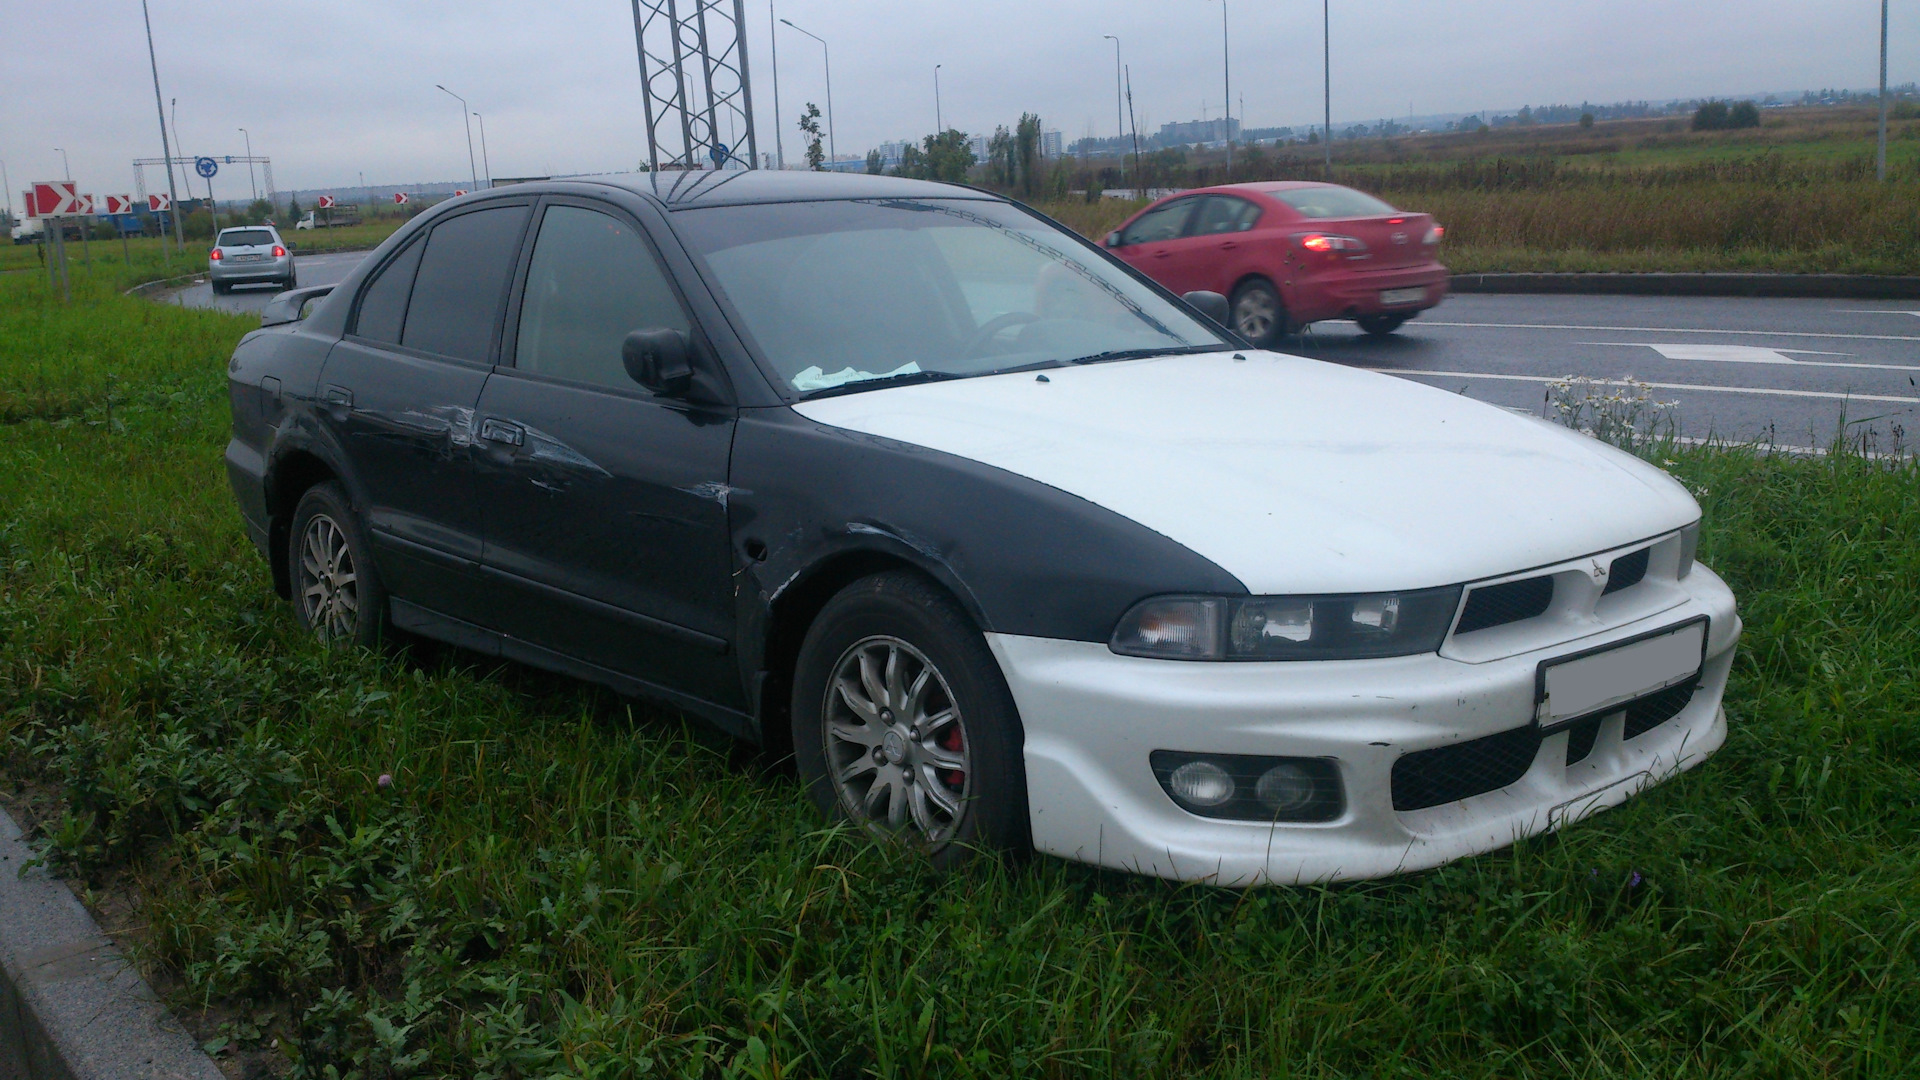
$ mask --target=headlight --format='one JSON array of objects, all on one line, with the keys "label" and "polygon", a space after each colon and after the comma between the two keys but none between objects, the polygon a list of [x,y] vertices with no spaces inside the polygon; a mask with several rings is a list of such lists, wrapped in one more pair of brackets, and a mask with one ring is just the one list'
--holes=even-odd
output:
[{"label": "headlight", "polygon": [[1700,534],[1701,523],[1697,521],[1683,528],[1680,534],[1680,550],[1676,574],[1676,578],[1686,578],[1693,568],[1696,558]]},{"label": "headlight", "polygon": [[1315,660],[1372,658],[1436,652],[1450,626],[1461,595],[1460,585],[1412,592],[1331,596],[1207,597],[1178,596],[1154,598],[1138,603],[1119,620],[1109,647],[1119,654],[1166,659],[1205,660]]}]

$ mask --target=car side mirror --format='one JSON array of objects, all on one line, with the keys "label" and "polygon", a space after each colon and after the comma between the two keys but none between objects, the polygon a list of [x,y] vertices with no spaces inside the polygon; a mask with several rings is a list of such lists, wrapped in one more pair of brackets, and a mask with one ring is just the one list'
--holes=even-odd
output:
[{"label": "car side mirror", "polygon": [[636,383],[657,394],[668,397],[685,397],[691,388],[693,380],[692,358],[693,346],[689,335],[684,331],[668,328],[634,330],[625,338],[622,348],[622,358],[628,374]]},{"label": "car side mirror", "polygon": [[1110,248],[1115,248],[1121,246],[1121,234],[1117,231],[1108,233],[1103,241],[1103,246]]},{"label": "car side mirror", "polygon": [[1225,296],[1216,292],[1201,290],[1185,293],[1182,298],[1186,303],[1222,327],[1228,327],[1231,314],[1229,302]]}]

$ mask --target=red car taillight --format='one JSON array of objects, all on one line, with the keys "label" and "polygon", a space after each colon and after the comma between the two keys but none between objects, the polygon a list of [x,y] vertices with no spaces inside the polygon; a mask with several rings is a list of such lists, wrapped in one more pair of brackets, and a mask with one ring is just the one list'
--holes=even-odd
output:
[{"label": "red car taillight", "polygon": [[1370,251],[1365,243],[1354,237],[1335,234],[1308,234],[1300,238],[1300,245],[1306,250],[1318,253],[1348,258],[1356,258],[1365,257]]},{"label": "red car taillight", "polygon": [[276,244],[272,249],[272,256],[276,258],[281,258],[287,256],[287,251],[285,247]]},{"label": "red car taillight", "polygon": [[209,257],[211,261],[220,261],[223,257],[221,250],[217,248],[211,251]]},{"label": "red car taillight", "polygon": [[1433,246],[1438,244],[1443,238],[1445,233],[1445,229],[1438,225],[1434,225],[1428,231],[1422,242],[1428,246]]}]

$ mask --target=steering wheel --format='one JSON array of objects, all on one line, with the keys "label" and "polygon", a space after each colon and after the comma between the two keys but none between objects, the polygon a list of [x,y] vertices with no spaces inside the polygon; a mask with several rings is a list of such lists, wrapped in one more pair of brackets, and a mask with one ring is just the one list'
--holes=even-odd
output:
[{"label": "steering wheel", "polygon": [[982,355],[995,336],[1012,327],[1040,321],[1040,316],[1031,312],[1016,311],[1004,313],[990,320],[980,328],[969,342],[964,355],[970,357]]}]

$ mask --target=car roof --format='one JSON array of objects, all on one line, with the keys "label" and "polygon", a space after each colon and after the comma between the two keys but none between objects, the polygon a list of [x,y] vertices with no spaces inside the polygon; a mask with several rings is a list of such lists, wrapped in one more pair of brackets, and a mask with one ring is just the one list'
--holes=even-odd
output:
[{"label": "car roof", "polygon": [[658,200],[674,210],[702,207],[783,202],[883,198],[962,198],[1000,201],[1000,196],[958,185],[860,173],[840,173],[791,170],[675,171],[567,178],[570,183],[592,183],[623,188]]}]

